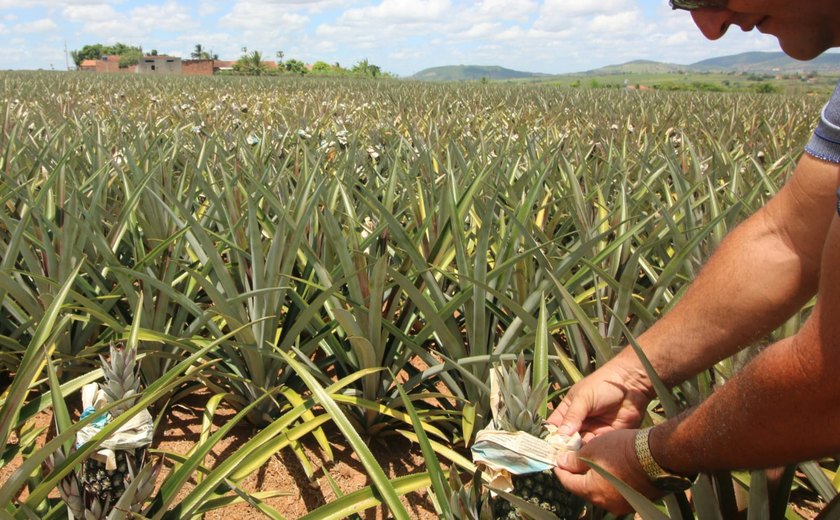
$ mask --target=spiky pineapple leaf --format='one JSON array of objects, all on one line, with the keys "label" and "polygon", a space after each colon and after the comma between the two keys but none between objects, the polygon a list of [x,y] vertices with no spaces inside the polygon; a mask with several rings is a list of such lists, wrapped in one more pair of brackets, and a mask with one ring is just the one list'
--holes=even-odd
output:
[{"label": "spiky pineapple leaf", "polygon": [[668,520],[667,516],[661,512],[659,508],[654,503],[637,491],[610,473],[599,465],[590,460],[581,458],[582,460],[618,490],[638,514],[645,520]]},{"label": "spiky pineapple leaf", "polygon": [[451,515],[450,502],[450,493],[447,492],[446,479],[438,459],[428,437],[425,432],[424,425],[406,392],[395,376],[391,374],[392,379],[399,392],[406,410],[410,418],[424,457],[425,465],[431,481],[437,510],[442,515]]}]

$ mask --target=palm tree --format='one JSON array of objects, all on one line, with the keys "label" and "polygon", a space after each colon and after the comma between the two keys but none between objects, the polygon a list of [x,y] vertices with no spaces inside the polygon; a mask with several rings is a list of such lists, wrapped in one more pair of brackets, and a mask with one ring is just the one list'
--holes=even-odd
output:
[{"label": "palm tree", "polygon": [[260,75],[267,71],[267,67],[263,62],[261,53],[255,50],[250,54],[246,54],[240,57],[235,66],[236,69],[249,75]]},{"label": "palm tree", "polygon": [[212,53],[212,50],[210,51],[205,50],[201,44],[197,44],[191,54],[191,59],[204,60],[218,60],[218,55]]}]

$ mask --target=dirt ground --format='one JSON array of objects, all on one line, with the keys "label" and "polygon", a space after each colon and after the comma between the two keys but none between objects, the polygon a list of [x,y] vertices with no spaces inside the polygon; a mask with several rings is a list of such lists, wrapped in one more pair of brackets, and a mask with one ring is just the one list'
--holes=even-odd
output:
[{"label": "dirt ground", "polygon": [[[289,519],[298,518],[336,498],[328,480],[318,468],[326,470],[344,494],[364,488],[370,484],[362,464],[337,429],[324,426],[335,458],[332,462],[324,460],[320,449],[311,437],[303,441],[304,449],[316,472],[315,480],[310,482],[300,462],[290,450],[285,450],[272,457],[266,465],[241,484],[249,491],[284,491],[288,496],[269,499],[265,502]],[[162,451],[184,454],[193,446],[200,432],[202,407],[199,400],[176,407],[169,416],[157,447]],[[400,436],[389,436],[385,442],[371,442],[370,449],[390,479],[424,471],[424,462],[420,448]],[[223,460],[226,455],[253,436],[254,430],[244,422],[237,425],[229,436],[216,446],[206,462],[211,467]],[[402,500],[413,518],[422,519],[438,518],[427,494],[423,492],[406,495]],[[230,520],[258,518],[263,514],[251,507],[243,504],[208,513],[204,518]],[[384,519],[389,517],[383,507],[359,515],[366,520]],[[234,414],[232,410],[226,409],[219,412],[214,422],[217,427]],[[183,490],[184,496],[190,491],[188,487]]]}]

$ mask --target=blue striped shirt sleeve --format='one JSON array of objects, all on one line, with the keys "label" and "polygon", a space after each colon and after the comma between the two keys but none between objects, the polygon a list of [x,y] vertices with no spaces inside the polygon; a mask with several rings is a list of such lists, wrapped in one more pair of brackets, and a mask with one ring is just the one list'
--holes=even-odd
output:
[{"label": "blue striped shirt sleeve", "polygon": [[816,158],[835,163],[840,163],[840,82],[829,101],[822,110],[820,120],[809,142],[805,147],[805,151]]}]

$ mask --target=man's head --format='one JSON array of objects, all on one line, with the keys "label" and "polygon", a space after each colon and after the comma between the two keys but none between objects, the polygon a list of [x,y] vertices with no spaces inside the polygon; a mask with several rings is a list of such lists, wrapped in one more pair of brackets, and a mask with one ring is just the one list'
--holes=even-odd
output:
[{"label": "man's head", "polygon": [[738,25],[744,32],[756,29],[763,33],[770,34],[777,38],[783,51],[791,57],[802,60],[812,59],[831,47],[840,46],[840,4],[835,0],[670,0],[673,8],[690,10],[696,25],[706,37],[713,40],[721,37],[731,25]]}]

